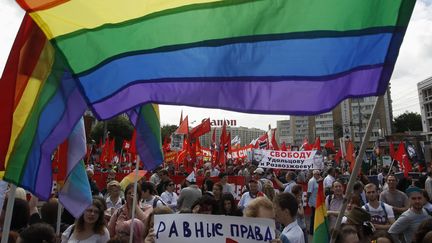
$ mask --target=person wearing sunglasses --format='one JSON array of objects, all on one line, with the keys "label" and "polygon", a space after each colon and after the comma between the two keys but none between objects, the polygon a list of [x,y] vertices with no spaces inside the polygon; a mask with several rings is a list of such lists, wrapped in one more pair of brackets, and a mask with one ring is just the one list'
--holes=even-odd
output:
[{"label": "person wearing sunglasses", "polygon": [[176,211],[177,206],[177,202],[178,196],[175,191],[175,185],[173,181],[171,180],[169,180],[166,184],[165,190],[161,195],[161,199],[174,211]]}]

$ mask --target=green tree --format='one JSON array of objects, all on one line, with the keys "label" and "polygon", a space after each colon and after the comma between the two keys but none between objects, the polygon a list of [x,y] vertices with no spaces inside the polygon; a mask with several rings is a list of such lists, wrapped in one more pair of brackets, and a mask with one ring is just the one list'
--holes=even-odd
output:
[{"label": "green tree", "polygon": [[393,125],[395,129],[395,132],[416,131],[422,131],[422,126],[421,115],[417,113],[413,112],[410,112],[406,111],[406,112],[394,118]]},{"label": "green tree", "polygon": [[169,136],[174,132],[177,130],[178,126],[174,125],[163,125],[161,128],[161,137],[163,141],[167,136]]},{"label": "green tree", "polygon": [[107,130],[109,134],[110,139],[115,139],[115,150],[120,152],[122,144],[124,140],[130,140],[132,136],[133,130],[134,129],[128,118],[122,116],[118,116],[110,120],[102,122],[100,122],[95,126],[91,132],[90,136],[95,142],[99,144],[99,142],[103,139],[104,127],[104,122],[107,122]]}]

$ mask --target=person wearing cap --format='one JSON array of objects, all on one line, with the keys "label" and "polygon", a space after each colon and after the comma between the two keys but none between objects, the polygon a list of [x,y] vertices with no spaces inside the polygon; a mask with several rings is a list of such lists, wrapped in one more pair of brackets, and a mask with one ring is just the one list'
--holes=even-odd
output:
[{"label": "person wearing cap", "polygon": [[418,227],[423,221],[431,218],[427,211],[423,208],[425,201],[423,194],[422,189],[415,186],[410,186],[406,191],[410,201],[410,208],[406,211],[400,215],[400,216],[390,228],[388,231],[393,237],[396,242],[400,242],[398,238],[399,233],[404,235],[405,242],[411,242],[416,231]]},{"label": "person wearing cap", "polygon": [[268,183],[272,185],[272,182],[266,178],[263,176],[265,176],[265,172],[263,168],[256,168],[254,172],[254,178],[257,182],[258,180],[258,189],[261,193],[264,185],[264,184]]},{"label": "person wearing cap", "polygon": [[258,181],[254,180],[250,180],[249,185],[249,191],[248,191],[244,193],[243,194],[238,204],[238,207],[242,210],[244,210],[251,201],[256,198],[262,196],[264,196],[264,194],[258,190]]},{"label": "person wearing cap", "polygon": [[124,200],[121,197],[121,187],[119,182],[115,180],[113,180],[109,182],[107,186],[108,192],[108,197],[106,198],[106,202],[108,210],[118,209],[119,208],[124,204]]},{"label": "person wearing cap", "polygon": [[374,230],[373,226],[370,222],[371,218],[370,214],[365,210],[362,208],[355,206],[346,214],[347,215],[343,218],[346,218],[345,222],[341,225],[341,229],[342,229],[346,226],[352,226],[356,229],[358,237],[361,243],[362,242],[370,242],[370,238],[372,237]]},{"label": "person wearing cap", "polygon": [[202,197],[202,192],[198,186],[196,184],[196,178],[193,176],[189,175],[186,179],[188,186],[182,189],[179,196],[177,203],[177,208],[180,210],[189,210],[189,212],[192,208],[192,205],[200,198]]},{"label": "person wearing cap", "polygon": [[313,177],[309,180],[308,184],[308,188],[306,198],[306,200],[308,204],[311,209],[310,228],[310,233],[313,234],[314,226],[315,209],[316,205],[316,201],[318,190],[318,181],[322,179],[319,170],[314,170],[313,173]]}]

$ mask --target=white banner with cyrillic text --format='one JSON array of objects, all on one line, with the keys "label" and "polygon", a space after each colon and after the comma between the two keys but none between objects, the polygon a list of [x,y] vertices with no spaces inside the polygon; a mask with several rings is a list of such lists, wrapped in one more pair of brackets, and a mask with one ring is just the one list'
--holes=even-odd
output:
[{"label": "white banner with cyrillic text", "polygon": [[187,243],[194,242],[217,243],[235,242],[240,243],[269,242],[275,238],[275,221],[270,219],[239,217],[219,215],[193,214],[167,214],[165,215],[155,215],[154,222],[154,227],[157,243]]},{"label": "white banner with cyrillic text", "polygon": [[259,162],[259,167],[266,168],[282,169],[299,170],[306,170],[317,169],[321,170],[324,168],[323,157],[322,155],[317,153],[318,152],[314,150],[310,151],[285,151],[263,150],[255,149],[253,152],[254,159]]}]

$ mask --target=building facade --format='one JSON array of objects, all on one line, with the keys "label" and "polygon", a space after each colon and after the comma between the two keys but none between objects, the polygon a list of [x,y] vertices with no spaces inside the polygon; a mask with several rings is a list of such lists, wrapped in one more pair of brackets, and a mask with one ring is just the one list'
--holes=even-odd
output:
[{"label": "building facade", "polygon": [[291,120],[279,120],[281,121],[277,121],[277,125],[276,138],[277,142],[280,144],[284,142],[287,144],[292,144],[294,143],[294,139],[291,133]]},{"label": "building facade", "polygon": [[432,137],[432,77],[422,81],[417,84],[419,99],[420,108],[422,121],[423,135],[427,136],[426,137],[427,141],[431,141]]},{"label": "building facade", "polygon": [[[291,116],[290,120],[278,121],[277,132],[284,133],[277,137],[279,142],[285,141],[284,137],[292,137],[293,145],[301,145],[306,136],[311,144],[314,142],[316,137],[320,137],[322,147],[329,140],[333,140],[338,147],[339,142],[339,138],[344,137],[344,138],[353,140],[356,145],[359,146],[366,130],[367,124],[372,113],[377,97],[365,97],[357,99],[347,99],[342,102],[330,112],[325,113],[315,116]],[[369,142],[369,147],[378,139],[391,134],[391,126],[393,118],[390,93],[388,89],[384,96],[384,102],[378,105],[378,116],[374,124]],[[431,126],[432,129],[432,103],[431,105]],[[432,98],[432,84],[431,86],[431,100]]]}]

